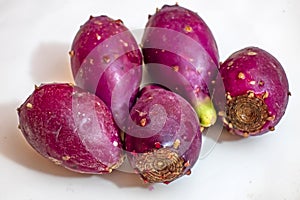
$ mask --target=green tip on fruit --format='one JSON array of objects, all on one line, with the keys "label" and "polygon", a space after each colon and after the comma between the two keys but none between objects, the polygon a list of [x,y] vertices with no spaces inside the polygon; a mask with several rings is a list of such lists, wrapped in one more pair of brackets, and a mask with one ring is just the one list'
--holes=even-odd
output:
[{"label": "green tip on fruit", "polygon": [[213,125],[216,122],[217,116],[214,106],[210,98],[208,97],[202,101],[198,102],[195,107],[195,110],[200,120],[200,122],[201,126],[205,127],[209,127]]}]

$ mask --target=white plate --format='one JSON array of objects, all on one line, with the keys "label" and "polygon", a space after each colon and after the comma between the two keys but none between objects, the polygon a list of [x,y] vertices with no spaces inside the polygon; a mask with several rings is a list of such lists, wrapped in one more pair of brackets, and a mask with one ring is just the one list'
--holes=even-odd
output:
[{"label": "white plate", "polygon": [[1,0],[0,5],[0,65],[1,69],[0,100],[0,199],[5,200],[15,200],[90,199],[199,199],[220,199],[224,200],[263,199],[279,200],[283,199],[300,200],[300,135],[297,129],[300,97],[298,92],[300,83],[299,75],[300,29],[300,2],[296,0],[257,0],[221,1],[217,0],[205,1],[177,1],[181,5],[197,12],[209,25],[218,43],[221,60],[225,60],[232,52],[247,46],[258,46],[270,52],[282,63],[288,76],[292,95],[285,115],[274,132],[259,137],[244,139],[223,134],[213,150],[201,159],[193,169],[191,175],[180,179],[168,185],[160,184],[144,185],[135,174],[128,174],[118,171],[109,175],[97,176],[82,175],[70,172],[42,158],[29,147],[17,127],[18,121],[16,109],[33,91],[34,84],[38,85],[43,82],[72,82],[68,53],[73,38],[81,25],[92,15],[100,15],[105,14],[114,18],[121,18],[129,29],[142,29],[146,23],[147,16],[166,3],[174,4],[174,1],[151,1],[139,0],[123,1],[111,0],[79,1]]}]

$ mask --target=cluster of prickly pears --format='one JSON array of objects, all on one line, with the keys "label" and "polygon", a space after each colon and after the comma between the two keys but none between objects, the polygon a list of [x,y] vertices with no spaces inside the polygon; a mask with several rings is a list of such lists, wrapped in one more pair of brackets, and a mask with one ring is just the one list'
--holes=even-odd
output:
[{"label": "cluster of prickly pears", "polygon": [[[20,129],[28,142],[38,153],[58,164],[76,172],[98,174],[109,173],[120,166],[126,155],[131,166],[146,183],[168,183],[191,172],[191,168],[196,164],[200,153],[202,141],[202,130],[215,124],[219,113],[225,125],[231,133],[243,136],[260,135],[274,129],[275,125],[281,120],[287,106],[289,93],[287,77],[280,63],[270,53],[255,47],[249,47],[236,52],[220,65],[217,44],[209,27],[197,13],[176,4],[172,6],[166,5],[156,11],[155,15],[150,15],[146,25],[140,47],[131,32],[126,28],[121,20],[115,20],[105,16],[92,17],[81,27],[75,37],[70,51],[71,67],[76,86],[72,84],[64,83],[43,84],[36,86],[34,91],[18,109]],[[147,75],[142,81],[142,69]]]}]

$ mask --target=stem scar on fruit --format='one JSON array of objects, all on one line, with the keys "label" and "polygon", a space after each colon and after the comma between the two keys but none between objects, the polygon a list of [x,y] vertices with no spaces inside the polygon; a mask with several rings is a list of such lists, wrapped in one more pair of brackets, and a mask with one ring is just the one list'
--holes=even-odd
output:
[{"label": "stem scar on fruit", "polygon": [[149,183],[166,182],[170,182],[183,175],[187,164],[183,158],[179,156],[177,152],[171,148],[165,147],[167,148],[154,149],[153,151],[137,155],[136,163],[135,165],[138,172],[144,180],[144,181]]},{"label": "stem scar on fruit", "polygon": [[230,94],[227,94],[227,101],[226,114],[227,118],[224,122],[231,128],[236,128],[246,133],[255,132],[263,127],[267,121],[274,120],[276,116],[270,116],[268,110],[267,106],[263,100],[268,97],[268,92],[265,92],[262,96],[262,98],[256,96],[253,92],[250,91],[246,94],[234,97],[231,97]]}]

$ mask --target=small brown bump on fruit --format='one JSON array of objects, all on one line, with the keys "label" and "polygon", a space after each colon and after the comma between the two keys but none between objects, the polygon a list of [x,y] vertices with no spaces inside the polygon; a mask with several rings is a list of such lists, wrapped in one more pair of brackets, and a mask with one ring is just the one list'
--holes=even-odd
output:
[{"label": "small brown bump on fruit", "polygon": [[19,129],[21,129],[21,127],[19,123],[17,127]]},{"label": "small brown bump on fruit", "polygon": [[26,106],[27,108],[32,109],[33,107],[34,106],[30,103],[27,103]]},{"label": "small brown bump on fruit", "polygon": [[[230,67],[235,63],[232,61],[230,61],[227,66]],[[220,65],[222,64],[221,62]]]},{"label": "small brown bump on fruit", "polygon": [[247,94],[249,98],[253,98],[255,95],[253,91],[249,91],[248,94]]},{"label": "small brown bump on fruit", "polygon": [[222,117],[222,120],[224,124],[228,125],[230,123],[226,120],[228,119],[224,117],[223,119]]},{"label": "small brown bump on fruit", "polygon": [[70,50],[72,51],[69,51],[69,56],[72,57],[76,54],[75,53],[74,50]]},{"label": "small brown bump on fruit", "polygon": [[223,117],[227,116],[226,115],[225,111],[219,111],[218,114],[218,116]]},{"label": "small brown bump on fruit", "polygon": [[269,126],[271,127],[268,127],[270,131],[274,131],[275,129],[275,127],[273,126]]},{"label": "small brown bump on fruit", "polygon": [[159,12],[160,9],[157,7],[156,9],[156,13]]},{"label": "small brown bump on fruit", "polygon": [[69,156],[64,156],[61,158],[65,161],[71,160],[69,159],[72,157]]},{"label": "small brown bump on fruit", "polygon": [[91,65],[94,65],[94,59],[90,59],[89,62]]},{"label": "small brown bump on fruit", "polygon": [[195,95],[196,94],[200,94],[198,93],[202,90],[198,87],[197,86],[194,90]]},{"label": "small brown bump on fruit", "polygon": [[261,86],[265,85],[264,84],[264,81],[260,80],[262,81],[259,81],[258,85]]},{"label": "small brown bump on fruit", "polygon": [[238,73],[238,78],[244,80],[245,78],[245,74],[241,72]]},{"label": "small brown bump on fruit", "polygon": [[193,31],[192,27],[188,25],[186,25],[184,29],[185,31],[185,32],[189,33]]},{"label": "small brown bump on fruit", "polygon": [[264,99],[268,98],[269,94],[267,90],[263,95],[262,98]]},{"label": "small brown bump on fruit", "polygon": [[91,14],[89,17],[89,21],[90,20],[94,18]]},{"label": "small brown bump on fruit", "polygon": [[117,141],[113,141],[113,146],[117,147],[118,146],[118,142]]},{"label": "small brown bump on fruit", "polygon": [[231,130],[233,127],[232,123],[228,123],[228,126]]},{"label": "small brown bump on fruit", "polygon": [[291,96],[292,95],[290,91],[288,92],[288,96]]},{"label": "small brown bump on fruit", "polygon": [[275,115],[272,115],[268,117],[267,120],[269,121],[273,121],[275,119]]},{"label": "small brown bump on fruit", "polygon": [[140,111],[136,109],[135,111],[139,114],[140,117],[142,117],[146,115],[148,113],[146,112]]},{"label": "small brown bump on fruit", "polygon": [[203,132],[205,128],[206,127],[201,126],[200,129],[201,132]]},{"label": "small brown bump on fruit", "polygon": [[59,161],[59,160],[52,157],[48,157],[49,159],[57,165],[61,165],[62,163],[62,161]]},{"label": "small brown bump on fruit", "polygon": [[255,85],[256,83],[256,81],[252,80],[254,81],[250,81],[249,84],[251,85]]},{"label": "small brown bump on fruit", "polygon": [[127,43],[121,39],[119,41],[125,46],[123,47],[128,47],[128,43]]},{"label": "small brown bump on fruit", "polygon": [[147,121],[147,119],[146,118],[142,118],[140,121],[140,125],[143,127],[146,125]]},{"label": "small brown bump on fruit", "polygon": [[115,20],[115,23],[118,24],[122,25],[123,23],[124,22],[120,19]]},{"label": "small brown bump on fruit", "polygon": [[173,147],[174,149],[178,149],[180,145],[180,143],[181,143],[179,139],[176,139],[174,143],[173,142]]},{"label": "small brown bump on fruit", "polygon": [[184,174],[187,175],[191,175],[191,170],[190,169]]},{"label": "small brown bump on fruit", "polygon": [[98,20],[96,20],[95,19],[94,24],[96,24],[101,27],[102,26],[102,22]]},{"label": "small brown bump on fruit", "polygon": [[188,161],[184,163],[184,167],[189,167],[190,166],[190,162]]},{"label": "small brown bump on fruit", "polygon": [[96,35],[97,40],[100,40],[101,38],[101,37],[97,32]]},{"label": "small brown bump on fruit", "polygon": [[230,94],[230,93],[227,92],[226,94],[226,98],[227,100],[231,100],[232,98]]},{"label": "small brown bump on fruit", "polygon": [[179,70],[179,66],[176,65],[171,68],[176,72],[180,71]]},{"label": "small brown bump on fruit", "polygon": [[252,56],[257,55],[257,52],[252,51],[248,51],[247,55]]},{"label": "small brown bump on fruit", "polygon": [[149,14],[148,16],[148,20],[153,16]]},{"label": "small brown bump on fruit", "polygon": [[110,60],[109,56],[103,56],[103,60],[105,63],[109,63],[110,61]]},{"label": "small brown bump on fruit", "polygon": [[112,168],[108,167],[105,169],[108,173],[111,173],[112,172]]},{"label": "small brown bump on fruit", "polygon": [[249,137],[249,133],[248,132],[244,132],[242,136],[246,138]]}]

